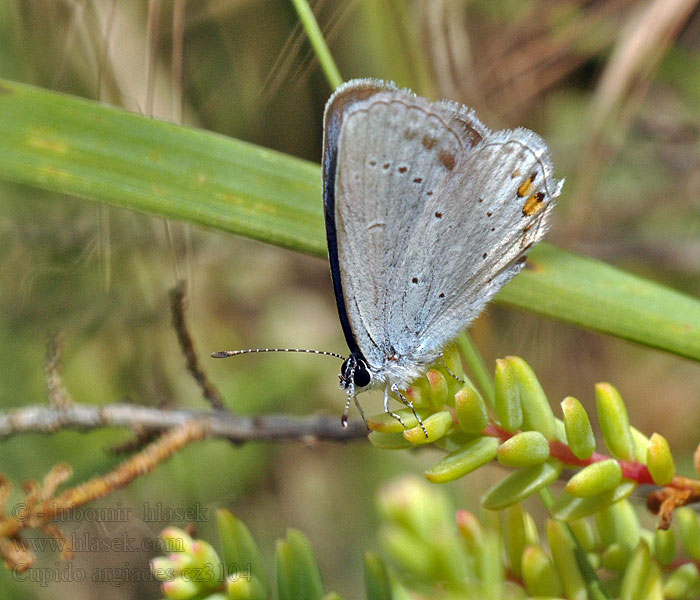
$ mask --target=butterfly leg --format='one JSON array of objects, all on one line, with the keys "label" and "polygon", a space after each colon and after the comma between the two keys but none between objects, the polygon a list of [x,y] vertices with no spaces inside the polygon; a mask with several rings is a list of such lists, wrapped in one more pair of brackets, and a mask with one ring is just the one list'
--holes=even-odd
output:
[{"label": "butterfly leg", "polygon": [[443,355],[442,359],[443,365],[448,374],[452,377],[458,382],[462,384],[466,384],[467,382],[463,379],[454,373],[449,367]]},{"label": "butterfly leg", "polygon": [[[357,397],[358,396],[353,396],[353,399],[356,406],[364,422],[368,429],[369,429],[365,413]],[[348,401],[349,403],[349,398]]]},{"label": "butterfly leg", "polygon": [[[389,406],[390,392],[390,385],[388,382],[385,386],[384,395],[384,411],[388,414],[394,418],[405,428],[407,428],[405,424],[400,415],[392,411]],[[393,386],[391,388],[393,391]]]},{"label": "butterfly leg", "polygon": [[[391,384],[391,391],[395,393],[398,397],[401,403],[410,408],[418,423],[423,431],[426,438],[428,438],[428,433],[420,417],[417,413],[412,402],[402,393],[396,384]],[[388,402],[387,398],[388,390],[385,395],[385,409],[388,413]],[[401,419],[398,419],[404,427],[406,427]],[[389,413],[393,416],[395,414]]]}]

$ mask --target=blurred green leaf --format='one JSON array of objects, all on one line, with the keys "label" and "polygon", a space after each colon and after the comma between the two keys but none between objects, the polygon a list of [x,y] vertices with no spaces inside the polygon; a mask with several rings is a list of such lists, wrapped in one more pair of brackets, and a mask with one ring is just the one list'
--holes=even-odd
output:
[{"label": "blurred green leaf", "polygon": [[[220,135],[163,122],[93,102],[5,80],[0,80],[0,178],[170,218],[196,223],[316,255],[326,254],[321,198],[321,178],[318,165]],[[700,302],[674,290],[589,259],[541,243],[533,252],[528,267],[500,293],[499,299],[509,305],[700,360]]]},{"label": "blurred green leaf", "polygon": [[485,493],[482,499],[482,505],[489,510],[500,510],[520,502],[540,489],[548,485],[557,479],[562,469],[562,464],[557,461],[552,460],[537,466],[518,469],[502,480]]},{"label": "blurred green leaf", "polygon": [[300,531],[289,529],[287,535],[287,539],[277,541],[277,577],[278,595],[281,600],[322,600],[324,593],[320,573],[309,541]]},{"label": "blurred green leaf", "polygon": [[223,558],[227,575],[237,575],[248,568],[255,577],[265,593],[269,588],[265,568],[260,551],[252,535],[244,523],[227,510],[222,509],[217,512],[219,533],[221,541]]},{"label": "blurred green leaf", "polygon": [[588,328],[694,359],[700,361],[700,301],[661,284],[638,277],[601,262],[565,251],[544,243],[538,245],[531,254],[525,269],[499,293],[498,299],[506,304]]},{"label": "blurred green leaf", "polygon": [[380,556],[374,553],[367,551],[364,558],[365,576],[365,587],[368,600],[392,600],[391,585],[386,564]]},{"label": "blurred green leaf", "polygon": [[323,218],[320,205],[321,180],[318,166],[277,152],[215,134],[149,118],[97,103],[21,84],[0,80],[0,178],[103,202],[165,217],[193,222],[301,251],[322,255],[326,252]]},{"label": "blurred green leaf", "polygon": [[580,519],[591,515],[620,500],[625,498],[631,494],[637,486],[634,482],[623,481],[617,488],[602,493],[594,497],[582,498],[576,498],[564,492],[557,498],[550,510],[550,513],[553,518],[566,521]]}]

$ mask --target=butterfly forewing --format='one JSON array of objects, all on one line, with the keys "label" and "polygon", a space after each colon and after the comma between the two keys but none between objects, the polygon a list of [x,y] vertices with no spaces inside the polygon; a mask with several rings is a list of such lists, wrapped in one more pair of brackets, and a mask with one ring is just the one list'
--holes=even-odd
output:
[{"label": "butterfly forewing", "polygon": [[345,107],[338,141],[335,180],[335,224],[338,242],[338,259],[346,310],[352,332],[363,354],[371,365],[378,365],[405,346],[396,334],[403,335],[403,312],[400,300],[411,265],[407,258],[418,241],[416,231],[422,214],[433,200],[435,191],[454,166],[455,157],[466,154],[472,142],[468,135],[479,137],[484,133],[465,129],[463,122],[454,121],[455,111],[398,90],[385,90]]}]

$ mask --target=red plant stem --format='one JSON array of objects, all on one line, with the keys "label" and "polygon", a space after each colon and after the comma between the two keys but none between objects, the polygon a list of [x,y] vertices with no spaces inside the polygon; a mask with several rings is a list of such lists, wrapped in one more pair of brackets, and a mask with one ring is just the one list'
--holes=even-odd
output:
[{"label": "red plant stem", "polygon": [[[576,457],[568,446],[560,441],[557,440],[549,442],[551,456],[568,465],[584,467],[594,463],[610,459],[610,456],[595,452],[589,457],[585,459],[580,459]],[[640,484],[655,484],[647,467],[648,466],[636,461],[617,460],[622,470],[622,477],[626,479],[632,480]],[[510,432],[492,423],[491,423],[483,430],[482,434],[500,438],[503,442],[514,436],[517,432]]]}]

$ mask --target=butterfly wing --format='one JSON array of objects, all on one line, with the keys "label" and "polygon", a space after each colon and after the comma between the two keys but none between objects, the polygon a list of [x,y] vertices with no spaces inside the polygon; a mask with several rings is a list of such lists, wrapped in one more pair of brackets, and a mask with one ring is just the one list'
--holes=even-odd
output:
[{"label": "butterfly wing", "polygon": [[412,280],[419,283],[407,286],[406,294],[395,308],[391,335],[408,343],[399,350],[416,362],[437,352],[478,316],[488,301],[523,268],[528,252],[545,234],[554,199],[559,195],[562,183],[552,179],[553,170],[546,145],[541,138],[529,130],[497,131],[480,142],[465,156],[460,157],[450,175],[441,181],[435,192],[436,201],[425,208],[417,223],[418,238],[405,258],[406,264],[418,266]]},{"label": "butterfly wing", "polygon": [[395,364],[423,365],[437,358],[442,346],[473,320],[488,300],[522,267],[521,257],[543,233],[552,198],[558,193],[543,141],[525,129],[491,135],[468,108],[449,102],[433,103],[390,85],[368,79],[347,83],[329,101],[325,117],[324,158],[324,202],[332,273],[341,322],[351,352],[361,354],[376,376],[383,380]]},{"label": "butterfly wing", "polygon": [[487,134],[486,128],[470,129],[454,118],[456,111],[432,105],[426,100],[388,84],[371,80],[362,80],[343,85],[328,102],[325,117],[324,158],[324,200],[331,267],[341,323],[351,352],[361,354],[370,366],[378,366],[395,353],[392,326],[396,318],[394,303],[406,283],[402,282],[403,260],[416,226],[416,215],[421,213],[440,182],[448,173],[455,155],[467,152],[470,145]]}]

